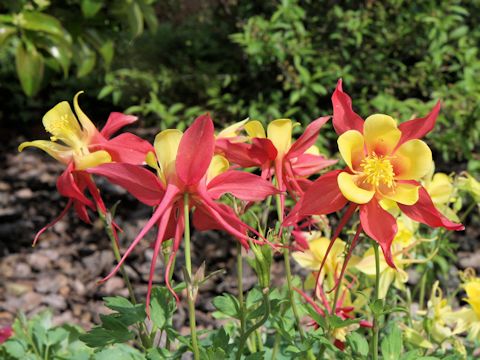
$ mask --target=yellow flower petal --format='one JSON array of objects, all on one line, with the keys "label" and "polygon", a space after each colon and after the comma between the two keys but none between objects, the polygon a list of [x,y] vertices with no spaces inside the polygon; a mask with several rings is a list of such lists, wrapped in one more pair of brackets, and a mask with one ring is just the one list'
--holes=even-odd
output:
[{"label": "yellow flower petal", "polygon": [[[356,265],[355,268],[367,275],[371,276],[375,276],[376,272],[376,268],[374,252],[374,248],[369,248],[365,253],[361,259]],[[385,261],[383,256],[380,256],[380,273],[382,273],[389,267]]]},{"label": "yellow flower petal", "polygon": [[359,132],[355,130],[348,130],[339,136],[337,141],[340,153],[347,165],[351,170],[358,170],[361,162],[365,156],[364,151],[364,139],[363,135]]},{"label": "yellow flower petal", "polygon": [[464,285],[466,293],[467,293],[467,297],[466,301],[472,306],[472,308],[477,315],[477,316],[480,320],[480,279],[477,278],[473,280],[468,282]]},{"label": "yellow flower petal", "polygon": [[432,181],[430,183],[426,188],[427,191],[431,197],[434,204],[439,205],[447,204],[451,198],[454,188],[452,183],[452,179],[447,175],[443,173],[436,173],[433,177]]},{"label": "yellow flower petal", "polygon": [[90,168],[95,167],[102,164],[111,162],[111,157],[108,151],[100,150],[81,157],[75,157],[75,170],[84,170]]},{"label": "yellow flower petal", "polygon": [[36,141],[25,142],[21,143],[18,148],[20,152],[26,147],[35,147],[39,148],[47,153],[58,161],[67,164],[72,158],[73,151],[70,148],[51,141],[43,140],[34,140]]},{"label": "yellow flower petal", "polygon": [[396,183],[395,187],[393,189],[386,191],[382,191],[382,195],[386,198],[401,204],[406,205],[411,205],[415,204],[418,200],[419,196],[419,186],[411,184]]},{"label": "yellow flower petal", "polygon": [[311,270],[317,270],[319,269],[319,265],[318,261],[310,250],[305,250],[304,252],[300,251],[293,252],[292,255],[295,261],[302,267]]},{"label": "yellow flower petal", "polygon": [[373,198],[375,191],[371,190],[367,190],[360,187],[355,183],[357,176],[350,174],[346,172],[341,172],[338,177],[337,180],[340,190],[342,193],[348,200],[358,204],[364,204],[369,202]]},{"label": "yellow flower petal", "polygon": [[209,166],[207,173],[207,183],[215,177],[225,172],[229,169],[229,162],[224,156],[218,155],[214,155]]},{"label": "yellow flower petal", "polygon": [[305,154],[316,155],[318,156],[321,155],[320,150],[317,145],[312,145],[312,146],[308,148],[305,152]]},{"label": "yellow flower petal", "polygon": [[384,299],[385,298],[392,283],[394,282],[396,274],[396,270],[389,268],[382,272],[380,276],[379,286],[379,290],[378,295],[380,299]]},{"label": "yellow flower petal", "polygon": [[78,122],[74,115],[68,102],[64,101],[55,106],[44,115],[42,121],[46,131],[53,135],[51,140],[60,140],[72,148],[79,148],[83,146],[82,137],[82,131]]},{"label": "yellow flower petal", "polygon": [[414,139],[406,142],[399,147],[395,153],[392,162],[396,176],[395,177],[396,179],[405,180],[417,180],[424,176],[431,168],[432,158],[432,154],[430,149],[424,141],[416,139]]},{"label": "yellow flower petal", "polygon": [[217,138],[229,138],[234,137],[238,135],[238,133],[245,124],[250,119],[245,119],[245,120],[235,123],[229,126],[218,133]]},{"label": "yellow flower petal", "polygon": [[279,156],[284,155],[289,150],[291,145],[293,124],[291,120],[287,119],[278,119],[271,122],[268,126],[267,130],[268,138],[270,139],[277,150]]},{"label": "yellow flower petal", "polygon": [[163,131],[156,135],[154,142],[154,146],[157,158],[163,175],[165,179],[167,179],[176,173],[175,168],[175,162],[180,141],[183,135],[182,131],[175,129],[168,129]]},{"label": "yellow flower petal", "polygon": [[250,138],[266,138],[266,136],[264,128],[261,122],[257,121],[256,119],[245,124],[244,128]]},{"label": "yellow flower petal", "polygon": [[95,126],[88,117],[81,109],[78,103],[78,96],[84,92],[82,90],[75,95],[74,100],[74,108],[81,125],[82,125],[83,131],[87,134],[87,138],[91,138],[97,131],[96,127]]},{"label": "yellow flower petal", "polygon": [[378,155],[389,155],[395,148],[401,136],[401,132],[397,127],[396,121],[391,116],[380,114],[370,115],[365,121],[364,126],[364,134],[363,132],[368,153],[370,154],[374,152]]}]

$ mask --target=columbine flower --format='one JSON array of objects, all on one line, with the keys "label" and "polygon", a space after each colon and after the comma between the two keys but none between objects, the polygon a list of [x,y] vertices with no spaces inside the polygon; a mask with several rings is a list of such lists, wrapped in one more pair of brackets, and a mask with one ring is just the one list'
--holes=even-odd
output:
[{"label": "columbine flower", "polygon": [[[87,208],[107,212],[98,190],[90,176],[85,170],[98,165],[111,162],[125,162],[135,164],[140,164],[144,162],[145,156],[152,148],[149,143],[130,133],[125,133],[110,139],[113,134],[123,127],[137,121],[136,117],[115,112],[111,113],[103,129],[99,132],[91,121],[79,107],[78,102],[79,91],[74,98],[74,107],[77,117],[73,113],[69,104],[65,101],[58,104],[45,114],[42,120],[45,128],[51,135],[51,141],[39,140],[24,142],[19,146],[19,152],[28,147],[38,147],[60,162],[66,165],[66,169],[57,180],[57,188],[60,194],[69,199],[67,205],[60,215],[51,223],[40,230],[35,237],[34,244],[45,230],[52,226],[64,216],[70,207],[74,206],[79,218],[85,222],[90,223]],[[92,200],[86,196],[87,188]]]},{"label": "columbine flower", "polygon": [[443,227],[450,230],[462,230],[464,227],[447,219],[435,207],[427,192],[418,181],[430,168],[432,160],[431,151],[423,141],[419,140],[433,128],[440,109],[439,102],[427,117],[404,122],[398,126],[392,117],[381,114],[373,115],[364,120],[352,110],[350,97],[342,90],[341,79],[332,97],[333,107],[333,124],[339,136],[338,143],[341,155],[347,165],[346,169],[329,172],[315,181],[304,194],[301,200],[289,216],[286,223],[290,224],[300,217],[315,214],[326,214],[337,211],[349,204],[345,217],[350,217],[358,207],[360,211],[360,228],[380,245],[389,266],[395,267],[390,247],[397,231],[396,219],[381,206],[384,201],[396,204],[403,213],[412,219],[432,227]]},{"label": "columbine flower", "polygon": [[184,230],[184,195],[188,194],[188,206],[195,209],[193,216],[193,224],[197,230],[222,229],[233,235],[247,248],[249,238],[246,234],[247,229],[252,230],[237,217],[231,208],[215,201],[227,192],[240,199],[248,201],[258,201],[277,192],[273,185],[258,176],[245,172],[230,170],[227,159],[214,153],[215,140],[213,123],[208,114],[197,118],[185,133],[175,129],[164,130],[156,136],[154,145],[155,153],[150,153],[147,158],[147,163],[157,171],[156,175],[144,168],[128,164],[104,164],[87,171],[106,177],[112,182],[123,187],[139,200],[147,205],[156,207],[152,217],[131,244],[116,267],[103,281],[107,280],[117,272],[121,265],[139,242],[154,225],[159,225],[151,266],[147,298],[147,310],[149,302],[156,261],[163,241],[174,237],[172,252],[165,270],[165,280],[168,288],[176,296],[169,283],[168,277],[169,271],[180,245]]},{"label": "columbine flower", "polygon": [[[278,119],[269,123],[266,133],[262,124],[258,121],[250,121],[240,125],[236,124],[229,127],[229,131],[222,132],[223,136],[217,140],[217,149],[231,161],[243,167],[258,166],[262,171],[262,176],[269,179],[275,174],[278,189],[282,191],[288,190],[293,196],[300,196],[309,182],[307,177],[331,165],[336,164],[336,160],[329,160],[322,156],[315,144],[320,128],[328,121],[330,117],[322,117],[309,124],[302,135],[292,143],[292,131],[295,125],[291,119]],[[231,128],[237,132],[242,128],[247,132],[248,138],[232,136]],[[241,142],[250,138],[251,143]],[[282,197],[282,209],[283,207],[283,195]]]}]

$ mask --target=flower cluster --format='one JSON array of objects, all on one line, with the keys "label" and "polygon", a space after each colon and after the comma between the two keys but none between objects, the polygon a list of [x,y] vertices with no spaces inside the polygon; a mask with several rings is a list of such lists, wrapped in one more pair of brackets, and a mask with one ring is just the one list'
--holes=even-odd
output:
[{"label": "flower cluster", "polygon": [[[463,226],[447,211],[452,195],[451,179],[445,174],[433,174],[432,154],[427,144],[420,139],[432,130],[440,110],[439,102],[426,117],[406,121],[399,124],[389,115],[375,114],[363,119],[353,111],[351,99],[343,90],[341,79],[332,97],[333,109],[333,126],[338,136],[338,148],[345,167],[320,174],[337,162],[324,156],[315,144],[322,126],[330,120],[330,115],[311,122],[295,141],[291,139],[300,126],[290,119],[278,119],[269,123],[266,130],[259,120],[243,120],[215,134],[214,124],[209,114],[200,115],[184,133],[176,129],[165,130],[156,135],[153,145],[128,132],[112,138],[119,129],[134,122],[136,117],[113,112],[100,132],[78,106],[78,93],[73,100],[76,118],[67,102],[59,103],[42,118],[45,129],[52,135],[51,141],[39,140],[22,143],[18,150],[31,146],[40,148],[65,165],[65,170],[57,180],[58,192],[69,200],[60,216],[40,231],[35,239],[62,217],[72,205],[83,222],[90,222],[88,208],[106,215],[107,209],[93,178],[100,176],[125,189],[134,197],[152,209],[152,215],[138,235],[131,242],[117,265],[104,280],[113,276],[147,233],[153,228],[157,230],[150,272],[147,299],[148,309],[156,264],[160,251],[167,240],[173,239],[165,269],[165,282],[175,297],[169,274],[189,223],[189,213],[193,214],[193,226],[199,231],[217,229],[230,233],[247,251],[252,244],[270,246],[276,249],[290,246],[281,239],[292,234],[298,250],[292,257],[313,272],[309,282],[320,305],[301,290],[297,290],[322,316],[331,312],[344,320],[353,318],[360,299],[352,300],[351,293],[359,274],[370,276],[375,274],[374,248],[367,249],[363,256],[356,256],[351,253],[365,235],[373,239],[382,249],[379,298],[384,298],[391,284],[401,288],[408,278],[404,268],[410,264],[429,261],[430,257],[415,258],[415,248],[427,240],[413,236],[419,223],[451,230],[462,230]],[[224,194],[230,194],[247,209],[254,203],[273,197],[277,198],[279,229],[277,236],[269,236],[258,227],[242,220],[240,212],[221,201]],[[470,281],[465,286],[471,310],[479,318],[480,306],[477,301],[480,282]],[[351,241],[344,241],[337,238],[358,209],[359,221]],[[333,234],[325,232],[326,215],[344,211]],[[345,332],[337,331],[333,336],[338,347],[343,347]],[[336,288],[342,296],[334,297],[331,290]],[[371,323],[363,321],[359,325],[369,327]]]}]

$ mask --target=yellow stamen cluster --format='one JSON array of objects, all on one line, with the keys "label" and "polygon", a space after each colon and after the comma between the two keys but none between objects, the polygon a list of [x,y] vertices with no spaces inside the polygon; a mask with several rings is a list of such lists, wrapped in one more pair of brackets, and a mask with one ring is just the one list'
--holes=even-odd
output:
[{"label": "yellow stamen cluster", "polygon": [[361,165],[363,172],[365,176],[365,182],[377,187],[382,184],[386,185],[391,188],[394,184],[394,174],[393,167],[389,158],[384,156],[379,156],[374,153],[362,160]]}]

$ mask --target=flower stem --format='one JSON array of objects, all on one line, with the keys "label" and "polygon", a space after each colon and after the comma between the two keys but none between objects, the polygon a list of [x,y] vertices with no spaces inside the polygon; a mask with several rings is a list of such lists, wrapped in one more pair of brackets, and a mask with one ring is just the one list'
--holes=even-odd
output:
[{"label": "flower stem", "polygon": [[244,335],[245,329],[245,309],[244,305],[243,286],[243,266],[242,249],[241,244],[237,241],[237,278],[238,294],[238,298],[240,309],[240,336]]},{"label": "flower stem", "polygon": [[264,315],[260,320],[246,331],[240,338],[238,347],[238,351],[236,356],[236,360],[240,360],[242,355],[245,344],[250,335],[264,324],[268,320],[270,313],[269,288],[265,288],[262,292],[263,298],[263,302],[265,306],[265,310]]},{"label": "flower stem", "polygon": [[[105,231],[110,241],[116,262],[120,264],[121,258],[119,247],[117,242],[117,238],[114,231],[112,216],[109,212],[105,213],[99,209],[98,210],[99,218],[101,219],[104,225]],[[128,291],[131,303],[135,305],[137,302],[133,288],[127,272],[122,264],[120,267],[120,272],[122,276]],[[147,349],[152,346],[152,342],[148,336],[148,332],[144,323],[142,322],[139,326],[138,330],[140,339],[143,347]]]},{"label": "flower stem", "polygon": [[[198,344],[196,328],[195,307],[195,303],[193,298],[192,289],[192,284],[187,284],[187,294],[189,314],[190,332],[191,332],[192,346],[194,357],[195,360],[200,360],[200,354]],[[188,193],[184,193],[184,210],[185,228],[184,232],[185,248],[185,264],[188,275],[191,281],[192,277],[191,252],[190,241],[190,235],[189,212],[189,202]]]},{"label": "flower stem", "polygon": [[[373,330],[372,357],[373,360],[378,360],[378,353],[379,331],[379,322],[378,313],[374,311]],[[380,268],[380,262],[378,244],[374,242],[375,264],[375,280],[374,299],[376,302],[379,298]]]}]

